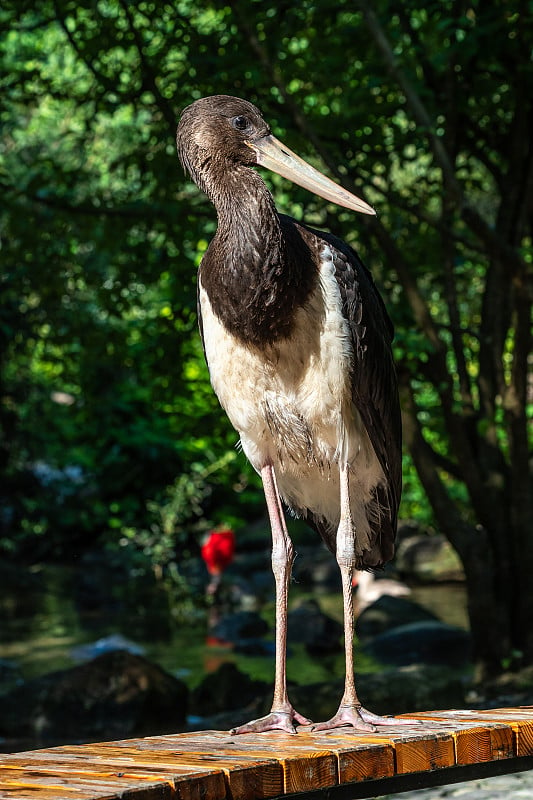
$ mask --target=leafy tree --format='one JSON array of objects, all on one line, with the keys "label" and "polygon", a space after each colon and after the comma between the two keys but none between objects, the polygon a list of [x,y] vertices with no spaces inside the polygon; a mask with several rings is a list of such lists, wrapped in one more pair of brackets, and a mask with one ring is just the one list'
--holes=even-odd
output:
[{"label": "leafy tree", "polygon": [[[196,331],[194,261],[200,244],[200,222],[189,231],[183,198],[176,199],[176,181],[166,181],[169,163],[175,165],[173,134],[176,114],[166,97],[174,90],[151,88],[152,74],[144,76],[138,43],[128,41],[134,28],[129,5],[104,4],[44,3],[37,9],[26,3],[2,12],[3,37],[2,178],[5,200],[2,216],[2,405],[5,529],[17,532],[16,543],[34,553],[75,552],[103,531],[155,525],[154,498],[166,504],[166,487],[200,458],[214,464],[219,447],[229,447],[230,431],[210,391]],[[142,11],[133,10],[139,37],[149,22]],[[153,32],[171,25],[171,13],[163,20],[155,20]],[[239,467],[230,465],[228,481],[240,481]],[[72,464],[82,469],[77,482],[70,479]],[[12,534],[3,545],[16,546]],[[173,69],[166,64],[161,73],[170,75]]]},{"label": "leafy tree", "polygon": [[[439,525],[459,553],[465,567],[475,651],[483,671],[498,671],[504,657],[513,654],[530,664],[533,657],[533,636],[528,622],[533,611],[529,574],[533,565],[533,510],[527,422],[531,407],[531,386],[528,382],[528,362],[531,352],[531,295],[533,167],[533,106],[531,96],[533,14],[526,3],[433,3],[413,12],[393,4],[386,26],[369,2],[361,2],[362,20],[368,35],[376,73],[396,90],[395,117],[404,117],[404,132],[388,151],[391,168],[383,188],[396,214],[402,214],[403,229],[393,242],[393,226],[375,232],[395,269],[414,324],[421,330],[427,347],[425,358],[414,367],[407,351],[401,356],[405,438]],[[410,237],[410,221],[416,224],[417,237]]]},{"label": "leafy tree", "polygon": [[[166,509],[165,490],[177,473],[203,474],[198,462],[216,463],[233,437],[210,392],[195,329],[194,268],[214,229],[214,214],[202,196],[181,178],[172,142],[179,110],[202,94],[225,93],[245,96],[259,105],[277,133],[305,157],[319,159],[338,180],[364,194],[380,211],[375,221],[332,208],[275,177],[268,177],[283,211],[334,230],[359,249],[382,287],[397,328],[396,349],[403,399],[405,440],[438,527],[447,535],[464,562],[475,651],[481,674],[498,671],[513,654],[530,664],[533,658],[531,570],[533,551],[528,429],[528,360],[531,351],[532,173],[532,15],[528,2],[429,2],[317,0],[297,4],[236,0],[220,3],[43,0],[38,4],[6,2],[0,14],[2,73],[2,265],[1,352],[3,380],[0,420],[5,434],[0,456],[12,490],[25,484],[25,507],[13,510],[30,533],[70,522],[87,536],[113,525],[117,531],[164,529],[175,510],[149,516],[148,507],[158,496]],[[89,477],[85,501],[76,490],[56,510],[35,486],[35,472],[26,468],[44,454],[58,470],[79,463]],[[219,480],[243,483],[241,463],[233,460]],[[53,402],[59,391],[73,398],[70,404]],[[410,490],[407,509],[418,502]]]}]

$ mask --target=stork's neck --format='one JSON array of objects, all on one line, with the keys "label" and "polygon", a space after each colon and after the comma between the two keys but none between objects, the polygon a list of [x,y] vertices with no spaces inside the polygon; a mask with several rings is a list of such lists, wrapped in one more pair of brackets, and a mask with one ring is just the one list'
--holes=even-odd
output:
[{"label": "stork's neck", "polygon": [[230,272],[237,272],[240,279],[248,274],[257,288],[268,280],[273,265],[281,265],[285,255],[285,244],[281,230],[279,217],[271,194],[262,179],[254,169],[241,167],[230,175],[223,185],[221,193],[215,200],[218,222],[216,238],[225,243],[225,269]]},{"label": "stork's neck", "polygon": [[314,283],[316,277],[311,254],[295,224],[278,215],[271,195],[260,176],[251,168],[239,167],[222,181],[217,183],[219,190],[211,196],[217,210],[218,226],[216,234],[202,262],[200,278],[215,312],[229,331],[244,342],[260,346],[290,335],[294,315],[298,306],[304,303]]}]

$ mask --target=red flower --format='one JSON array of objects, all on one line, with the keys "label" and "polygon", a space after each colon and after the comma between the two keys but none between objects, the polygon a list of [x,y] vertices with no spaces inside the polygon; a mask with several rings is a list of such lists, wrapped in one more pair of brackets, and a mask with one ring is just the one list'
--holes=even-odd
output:
[{"label": "red flower", "polygon": [[235,549],[235,534],[230,528],[223,528],[210,531],[206,540],[201,548],[201,554],[208,571],[212,575],[220,575],[223,571],[233,560]]}]

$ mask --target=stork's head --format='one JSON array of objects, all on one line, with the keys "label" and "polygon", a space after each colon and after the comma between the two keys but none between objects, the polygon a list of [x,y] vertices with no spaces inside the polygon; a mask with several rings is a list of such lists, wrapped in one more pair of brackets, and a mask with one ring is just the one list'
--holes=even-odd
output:
[{"label": "stork's head", "polygon": [[181,162],[198,186],[209,193],[208,184],[214,173],[227,172],[238,165],[249,166],[262,165],[331,202],[365,214],[375,214],[374,210],[364,201],[336,184],[298,156],[273,136],[268,125],[257,108],[247,101],[226,95],[215,95],[198,100],[183,110],[177,130],[177,147]]}]

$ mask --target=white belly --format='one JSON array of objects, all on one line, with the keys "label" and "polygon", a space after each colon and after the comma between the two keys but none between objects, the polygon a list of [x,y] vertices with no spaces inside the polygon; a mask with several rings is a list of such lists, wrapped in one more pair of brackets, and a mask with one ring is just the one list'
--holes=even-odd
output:
[{"label": "white belly", "polygon": [[339,462],[348,463],[351,473],[354,521],[357,526],[367,527],[364,504],[370,497],[371,490],[384,476],[351,398],[352,343],[349,328],[340,311],[340,297],[330,253],[326,247],[317,288],[304,307],[298,309],[292,336],[260,350],[245,345],[227,332],[213,312],[206,292],[200,284],[200,299],[205,350],[213,387],[232,424],[239,433],[244,453],[258,472],[267,463],[273,464],[281,494],[288,505],[296,509],[308,509],[337,525],[339,517]]}]

